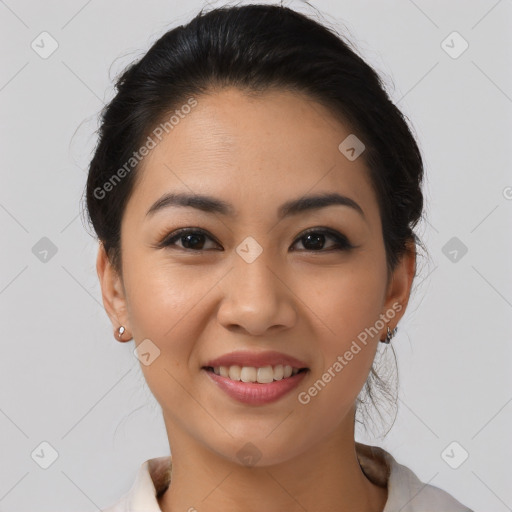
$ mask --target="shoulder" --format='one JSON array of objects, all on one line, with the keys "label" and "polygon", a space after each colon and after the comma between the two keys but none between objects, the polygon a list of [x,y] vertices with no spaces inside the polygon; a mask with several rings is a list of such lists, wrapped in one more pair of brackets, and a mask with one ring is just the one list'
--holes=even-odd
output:
[{"label": "shoulder", "polygon": [[358,455],[363,471],[372,470],[377,464],[384,465],[388,491],[388,498],[383,512],[395,512],[399,510],[403,512],[447,512],[474,512],[458,501],[446,491],[432,485],[422,482],[412,470],[396,461],[394,457],[388,452],[379,447],[364,445],[356,443]]},{"label": "shoulder", "polygon": [[[433,512],[474,512],[458,501],[447,492],[437,487],[422,482],[410,468],[397,462],[391,454],[378,446],[371,446],[356,442],[356,452],[362,469],[369,479],[382,486],[387,486],[388,496],[383,512]],[[107,508],[102,509],[101,512],[161,512],[157,502],[157,496],[169,485],[169,471],[171,463],[171,457],[167,456],[148,460],[141,465],[133,485],[129,491],[119,501]]]},{"label": "shoulder", "polygon": [[106,508],[101,508],[98,512],[133,512],[131,505],[131,499],[130,497],[131,491],[124,495],[114,504],[112,504]]},{"label": "shoulder", "polygon": [[127,504],[125,499],[122,499],[115,504],[107,508],[103,508],[99,511],[101,512],[128,512]]},{"label": "shoulder", "polygon": [[106,508],[102,508],[100,512],[161,512],[157,499],[159,494],[164,490],[169,483],[169,471],[171,460],[171,456],[165,456],[147,460],[140,466],[132,486],[128,492],[124,495],[114,504]]}]

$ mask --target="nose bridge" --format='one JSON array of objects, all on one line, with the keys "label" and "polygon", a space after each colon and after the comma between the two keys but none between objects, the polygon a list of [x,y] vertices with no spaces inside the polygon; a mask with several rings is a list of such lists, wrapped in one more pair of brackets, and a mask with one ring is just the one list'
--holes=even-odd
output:
[{"label": "nose bridge", "polygon": [[250,241],[241,243],[237,250],[237,255],[234,259],[234,267],[232,275],[230,295],[236,296],[238,301],[242,301],[248,309],[257,307],[260,311],[265,307],[271,307],[275,305],[281,290],[275,275],[270,268],[269,251],[259,250],[254,247]]},{"label": "nose bridge", "polygon": [[295,319],[295,309],[293,305],[293,300],[269,260],[267,252],[261,251],[257,254],[249,239],[247,246],[243,243],[239,246],[233,260],[233,268],[224,284],[224,295],[218,313],[220,322],[226,326],[231,325],[237,325],[253,334],[262,333],[272,326],[290,326]]}]

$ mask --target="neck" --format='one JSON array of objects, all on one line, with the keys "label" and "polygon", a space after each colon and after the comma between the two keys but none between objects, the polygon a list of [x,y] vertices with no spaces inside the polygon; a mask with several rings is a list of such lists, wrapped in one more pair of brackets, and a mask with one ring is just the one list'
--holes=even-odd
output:
[{"label": "neck", "polygon": [[162,512],[173,512],[177,510],[215,512],[234,510],[277,512],[303,512],[307,510],[323,510],[359,512],[382,512],[387,499],[387,490],[368,479],[358,462],[353,429],[337,431],[309,449],[283,462],[262,467],[241,465],[206,449],[186,436],[175,436],[171,445],[172,460],[171,483],[165,493],[158,499]]}]

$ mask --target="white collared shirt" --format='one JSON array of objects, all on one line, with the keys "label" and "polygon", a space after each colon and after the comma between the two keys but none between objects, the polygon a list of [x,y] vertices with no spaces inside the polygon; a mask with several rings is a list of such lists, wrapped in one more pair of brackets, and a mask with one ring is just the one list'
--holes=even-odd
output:
[{"label": "white collared shirt", "polygon": [[[379,447],[367,445],[356,442],[356,451],[361,468],[370,480],[381,486],[387,486],[388,496],[383,512],[473,512],[445,491],[437,487],[421,482],[415,474],[407,467],[398,463],[390,453]],[[168,473],[168,469],[171,463],[171,455],[147,460],[140,467],[135,480],[131,488],[119,501],[101,512],[161,512],[156,496],[165,489],[170,483],[165,477]]]}]

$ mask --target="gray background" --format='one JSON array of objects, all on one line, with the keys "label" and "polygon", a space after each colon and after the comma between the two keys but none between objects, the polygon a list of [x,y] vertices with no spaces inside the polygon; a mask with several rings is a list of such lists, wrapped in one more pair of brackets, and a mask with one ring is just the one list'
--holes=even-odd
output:
[{"label": "gray background", "polygon": [[[142,55],[165,30],[189,20],[204,3],[156,0],[135,2],[0,0],[1,77],[0,82],[0,131],[1,149],[0,228],[2,237],[0,269],[1,353],[0,368],[0,511],[93,511],[111,504],[128,490],[142,461],[169,453],[160,409],[146,386],[131,343],[117,343],[103,308],[95,269],[96,243],[83,226],[79,211],[89,157],[96,141],[97,113],[113,93],[112,79],[129,62]],[[428,220],[418,230],[432,257],[422,259],[412,301],[395,339],[400,379],[399,415],[385,440],[358,433],[358,440],[383,446],[424,481],[445,489],[473,509],[500,512],[512,509],[509,463],[512,455],[512,388],[510,380],[512,291],[511,251],[512,187],[510,139],[512,124],[511,1],[321,1],[312,3],[358,47],[362,55],[384,76],[392,97],[413,123],[425,160],[428,178],[425,186]],[[30,45],[45,30],[58,42],[58,49],[44,60]],[[441,43],[455,30],[470,44],[462,55],[452,59]],[[447,464],[445,448],[455,440],[458,444],[449,454],[453,465],[466,450],[470,457],[455,470]],[[59,456],[46,470],[39,466],[52,451],[41,442],[48,442]],[[41,262],[47,242],[46,236],[57,249]],[[452,52],[461,50],[461,40],[447,39]],[[286,2],[291,7],[315,13],[300,2]]]}]

